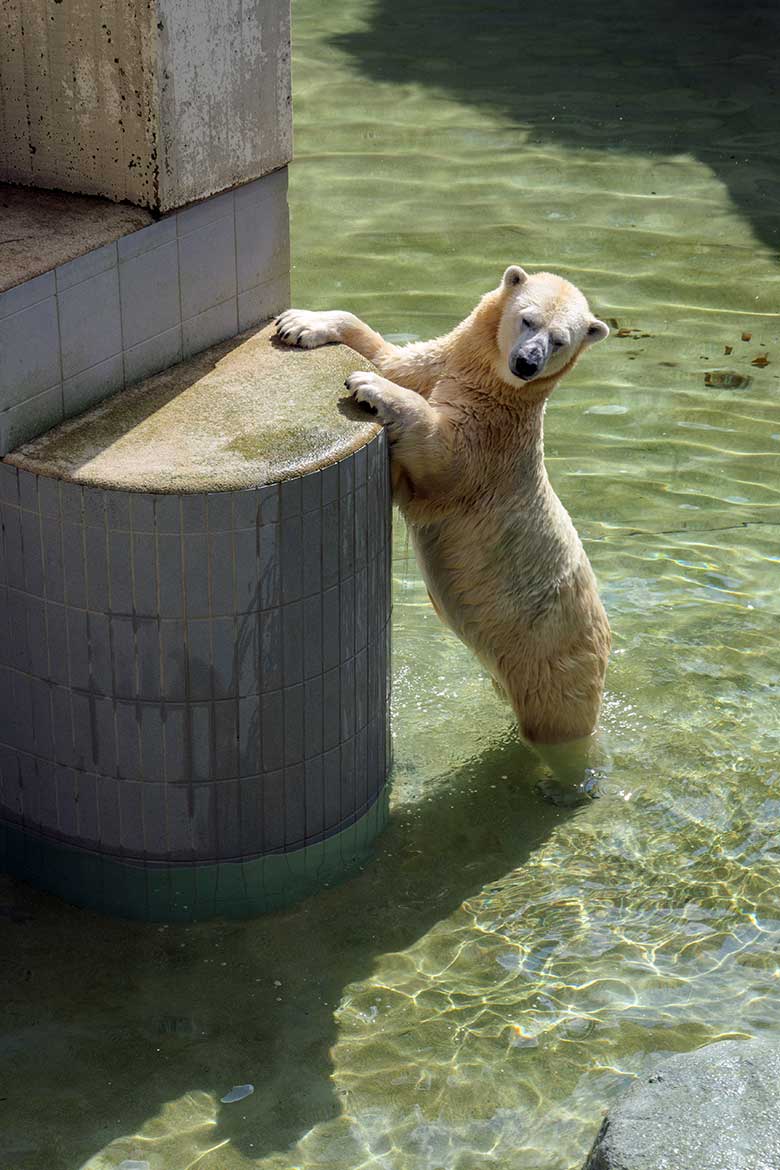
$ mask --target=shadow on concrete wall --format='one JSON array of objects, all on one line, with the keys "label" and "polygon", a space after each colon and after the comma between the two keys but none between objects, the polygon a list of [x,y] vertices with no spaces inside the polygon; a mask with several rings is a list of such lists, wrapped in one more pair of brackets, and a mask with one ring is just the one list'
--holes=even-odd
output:
[{"label": "shadow on concrete wall", "polygon": [[765,246],[780,247],[780,54],[780,7],[769,0],[722,6],[706,0],[604,0],[597,4],[573,0],[483,0],[446,0],[424,3],[419,0],[375,0],[366,29],[335,38],[333,43],[348,54],[359,71],[370,81],[425,84],[463,103],[482,108],[529,129],[531,140],[579,149],[641,153],[662,158],[690,153],[713,170]]}]

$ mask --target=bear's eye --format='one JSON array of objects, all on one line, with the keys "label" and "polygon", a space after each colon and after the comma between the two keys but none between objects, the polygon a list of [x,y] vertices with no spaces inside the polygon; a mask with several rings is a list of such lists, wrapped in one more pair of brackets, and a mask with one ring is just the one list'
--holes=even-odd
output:
[{"label": "bear's eye", "polygon": [[553,339],[553,348],[557,349],[562,347],[564,344],[563,340],[559,339]]},{"label": "bear's eye", "polygon": [[522,317],[522,323],[524,327],[533,329],[535,327],[533,322],[527,317]]}]

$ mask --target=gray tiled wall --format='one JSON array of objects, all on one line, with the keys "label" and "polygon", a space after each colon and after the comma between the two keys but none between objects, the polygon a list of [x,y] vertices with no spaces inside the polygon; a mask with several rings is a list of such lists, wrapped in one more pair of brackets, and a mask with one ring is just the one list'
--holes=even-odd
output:
[{"label": "gray tiled wall", "polygon": [[289,482],[253,490],[178,497],[104,491],[30,474],[0,462],[0,819],[33,834],[134,860],[198,862],[253,857],[310,845],[354,823],[375,802],[387,779],[390,586],[390,505],[386,440],[383,432],[366,447],[336,465]]},{"label": "gray tiled wall", "polygon": [[289,304],[289,237],[287,199],[287,173],[285,168],[239,188],[189,207],[12,289],[0,295],[0,455],[128,385],[161,370],[271,316]]}]

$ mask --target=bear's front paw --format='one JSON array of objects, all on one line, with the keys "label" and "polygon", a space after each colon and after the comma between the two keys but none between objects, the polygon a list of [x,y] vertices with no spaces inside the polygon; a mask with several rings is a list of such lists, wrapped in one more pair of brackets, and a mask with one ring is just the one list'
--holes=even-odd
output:
[{"label": "bear's front paw", "polygon": [[368,371],[356,371],[346,379],[345,386],[354,400],[371,408],[381,422],[390,427],[391,438],[400,423],[400,409],[393,392],[393,384],[376,373]]},{"label": "bear's front paw", "polygon": [[332,312],[315,312],[291,308],[282,313],[276,320],[276,337],[286,345],[304,348],[313,348],[340,341],[339,322],[339,314]]},{"label": "bear's front paw", "polygon": [[378,411],[382,401],[382,394],[381,383],[385,380],[375,373],[368,371],[356,371],[346,379],[344,385],[356,402],[365,404]]}]

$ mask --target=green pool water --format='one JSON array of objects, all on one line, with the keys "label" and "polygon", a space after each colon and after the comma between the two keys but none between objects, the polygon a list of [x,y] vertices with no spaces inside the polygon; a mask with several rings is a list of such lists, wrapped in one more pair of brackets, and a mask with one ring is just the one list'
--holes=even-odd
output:
[{"label": "green pool water", "polygon": [[[296,160],[291,170],[295,302],[307,308],[348,307],[394,338],[428,337],[458,322],[510,262],[562,272],[585,290],[598,314],[618,322],[609,340],[591,351],[549,404],[546,445],[551,477],[588,545],[615,633],[602,726],[612,762],[602,798],[573,812],[551,806],[533,792],[539,771],[473,660],[432,614],[401,525],[396,525],[394,707],[396,765],[390,826],[362,875],[289,911],[252,922],[162,928],[100,919],[2,880],[0,930],[0,1170],[112,1170],[128,1159],[158,1170],[579,1170],[608,1103],[655,1059],[726,1037],[780,1036],[780,292],[776,32],[768,3],[723,10],[699,3],[438,3],[402,0],[295,0]],[[245,1100],[221,1104],[232,1085],[254,1084]]]}]

